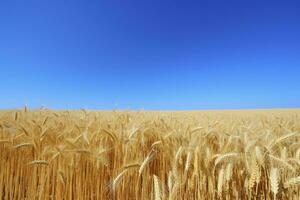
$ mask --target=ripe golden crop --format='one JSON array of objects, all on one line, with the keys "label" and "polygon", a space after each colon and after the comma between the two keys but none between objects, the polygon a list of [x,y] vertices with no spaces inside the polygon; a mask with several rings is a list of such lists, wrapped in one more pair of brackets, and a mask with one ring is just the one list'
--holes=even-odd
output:
[{"label": "ripe golden crop", "polygon": [[26,108],[21,110],[0,111],[0,191],[3,199],[139,199],[163,199],[300,199],[300,109],[274,110],[202,111],[93,111],[86,110],[70,111],[58,111],[43,109],[30,111]]}]

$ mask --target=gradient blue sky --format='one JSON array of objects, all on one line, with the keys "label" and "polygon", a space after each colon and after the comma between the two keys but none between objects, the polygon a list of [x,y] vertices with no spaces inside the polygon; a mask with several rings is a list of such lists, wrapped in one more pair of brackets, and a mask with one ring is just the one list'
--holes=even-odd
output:
[{"label": "gradient blue sky", "polygon": [[230,0],[189,1],[163,0],[142,1],[138,0],[81,0],[0,0],[0,87],[1,91],[0,108],[10,108],[21,107],[26,104],[31,107],[47,106],[51,108],[132,109],[218,109],[300,107],[300,1]]}]

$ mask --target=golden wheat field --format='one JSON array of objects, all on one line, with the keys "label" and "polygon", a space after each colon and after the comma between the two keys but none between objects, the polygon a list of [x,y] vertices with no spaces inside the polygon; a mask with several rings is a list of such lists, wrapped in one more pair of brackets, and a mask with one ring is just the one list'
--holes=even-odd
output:
[{"label": "golden wheat field", "polygon": [[157,200],[188,199],[300,199],[300,109],[271,110],[209,111],[92,111],[88,110],[66,111],[57,111],[45,109],[31,110],[25,109],[0,111],[0,192],[3,199],[117,199],[144,200],[153,199]]}]

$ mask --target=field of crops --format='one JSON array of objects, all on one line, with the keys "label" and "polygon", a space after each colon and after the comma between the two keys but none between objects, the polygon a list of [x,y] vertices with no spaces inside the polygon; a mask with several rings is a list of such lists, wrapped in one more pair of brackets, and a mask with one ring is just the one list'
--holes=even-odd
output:
[{"label": "field of crops", "polygon": [[129,199],[145,200],[152,199],[263,199],[300,199],[300,109],[272,110],[206,111],[93,111],[86,110],[68,111],[57,111],[44,109],[36,110],[29,110],[25,108],[20,110],[0,111],[0,193],[3,199]]}]

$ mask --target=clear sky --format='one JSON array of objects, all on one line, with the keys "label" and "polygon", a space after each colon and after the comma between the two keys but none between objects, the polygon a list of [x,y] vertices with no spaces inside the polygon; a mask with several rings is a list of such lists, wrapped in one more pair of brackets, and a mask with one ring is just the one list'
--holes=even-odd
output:
[{"label": "clear sky", "polygon": [[21,107],[26,104],[30,107],[46,106],[50,108],[129,109],[216,109],[300,107],[300,1],[234,0],[181,1],[171,0],[81,0],[0,0],[0,87],[1,91],[0,108],[12,108]]}]

